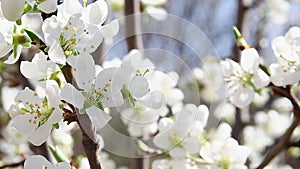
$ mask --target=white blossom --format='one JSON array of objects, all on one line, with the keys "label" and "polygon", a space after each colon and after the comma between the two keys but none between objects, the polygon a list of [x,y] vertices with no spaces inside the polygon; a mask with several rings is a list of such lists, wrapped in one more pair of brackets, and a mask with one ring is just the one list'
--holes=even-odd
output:
[{"label": "white blossom", "polygon": [[233,104],[240,108],[243,108],[249,105],[253,101],[255,92],[259,92],[259,90],[269,84],[269,79],[268,75],[259,68],[259,56],[256,50],[252,48],[248,49],[242,50],[241,59],[241,63],[239,64],[229,59],[224,60],[226,61],[220,61],[224,69],[224,75],[226,84],[225,85],[226,95]]}]

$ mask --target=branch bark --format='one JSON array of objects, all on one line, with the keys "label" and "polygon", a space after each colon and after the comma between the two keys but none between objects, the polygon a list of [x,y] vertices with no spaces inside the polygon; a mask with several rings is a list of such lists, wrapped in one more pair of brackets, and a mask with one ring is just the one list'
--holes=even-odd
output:
[{"label": "branch bark", "polygon": [[258,169],[262,169],[270,163],[273,159],[275,157],[283,150],[289,145],[290,138],[292,134],[295,129],[299,124],[300,120],[300,102],[298,98],[294,95],[292,91],[291,86],[287,86],[286,88],[273,86],[273,92],[274,90],[276,94],[286,97],[292,102],[293,106],[293,110],[294,118],[292,123],[290,126],[281,137],[279,137],[278,141],[274,143],[271,147],[271,151],[270,149],[267,154],[264,158],[260,165],[256,168]]},{"label": "branch bark", "polygon": [[[99,141],[97,138],[96,130],[94,126],[86,113],[82,114],[81,115],[77,109],[76,113],[77,117],[77,122],[79,126],[82,133],[82,142],[83,148],[88,159],[90,166],[91,169],[101,169],[100,156],[100,152]],[[67,65],[62,69],[62,71],[68,83],[72,83],[73,81],[73,77],[72,70],[71,66]],[[77,86],[73,86],[76,87],[77,89]]]}]

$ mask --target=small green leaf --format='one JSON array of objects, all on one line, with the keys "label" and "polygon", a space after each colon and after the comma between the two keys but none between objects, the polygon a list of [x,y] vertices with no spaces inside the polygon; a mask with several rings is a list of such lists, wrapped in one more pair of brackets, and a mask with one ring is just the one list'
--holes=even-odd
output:
[{"label": "small green leaf", "polygon": [[59,162],[67,162],[68,162],[68,161],[61,151],[60,152],[58,148],[54,148],[53,146],[49,146],[49,148],[53,155],[59,164]]}]

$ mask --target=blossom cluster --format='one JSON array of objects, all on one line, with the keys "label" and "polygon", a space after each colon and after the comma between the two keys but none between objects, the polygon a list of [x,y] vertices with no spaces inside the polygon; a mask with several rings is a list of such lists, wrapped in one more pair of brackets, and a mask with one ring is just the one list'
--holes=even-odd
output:
[{"label": "blossom cluster", "polygon": [[[232,117],[237,113],[235,107],[243,109],[257,102],[266,102],[271,91],[270,87],[279,87],[286,89],[290,86],[298,84],[300,79],[300,50],[299,46],[300,28],[294,26],[283,36],[275,38],[271,44],[278,62],[266,67],[255,48],[247,48],[242,51],[239,63],[227,58],[219,62],[214,59],[207,59],[202,68],[196,66],[191,73],[195,77],[196,87],[189,90],[197,90],[204,102],[195,104],[185,101],[185,93],[181,87],[190,82],[182,83],[178,72],[171,71],[167,72],[157,69],[155,63],[144,56],[143,51],[134,49],[121,59],[116,58],[110,61],[104,61],[101,66],[96,64],[91,54],[99,47],[105,38],[113,38],[118,32],[120,23],[116,19],[109,23],[105,23],[108,13],[108,6],[104,0],[99,0],[89,4],[84,0],[82,5],[78,0],[65,0],[59,5],[56,0],[1,0],[0,29],[0,56],[6,64],[20,63],[20,72],[30,82],[35,85],[17,91],[13,101],[7,110],[11,120],[4,134],[15,142],[0,143],[12,148],[14,143],[21,145],[17,149],[26,155],[32,154],[25,145],[21,148],[25,140],[37,147],[48,141],[63,150],[68,159],[72,158],[74,141],[70,133],[79,128],[71,122],[79,122],[75,117],[81,114],[87,114],[92,124],[98,131],[108,125],[112,119],[112,111],[118,110],[119,116],[129,135],[137,139],[152,140],[153,144],[138,147],[146,153],[161,152],[162,156],[152,162],[151,169],[195,169],[199,168],[216,169],[240,169],[257,167],[262,160],[265,148],[274,144],[274,139],[282,135],[292,122],[290,112],[294,111],[292,103],[286,98],[278,98],[270,111],[258,111],[251,119],[243,118],[248,122],[242,134],[243,142],[237,139],[231,125],[236,118]],[[25,160],[24,169],[38,168],[69,169],[75,165],[66,160],[57,160],[58,164],[53,164],[44,157],[39,155],[32,155]],[[142,4],[146,6],[145,11],[149,12],[153,18],[161,20],[165,17],[152,14],[148,11],[156,10],[160,13],[166,13],[159,7],[167,2],[142,0]],[[101,158],[102,166],[113,169],[117,168],[115,163],[102,151]],[[39,48],[31,60],[20,53],[33,48]],[[90,167],[85,157],[75,167],[82,168]],[[212,127],[207,123],[211,119],[216,119],[221,121],[217,128]],[[211,109],[205,103],[214,102],[220,106]],[[105,146],[102,137],[98,135],[101,146]],[[68,75],[63,71],[68,67],[72,68]],[[72,81],[67,80],[67,75],[72,76]],[[292,137],[296,138],[299,134],[294,132]],[[225,99],[222,98],[221,92],[225,92]],[[276,161],[268,167],[276,166]],[[147,152],[147,148],[154,151]],[[47,14],[46,18],[41,14]]]}]

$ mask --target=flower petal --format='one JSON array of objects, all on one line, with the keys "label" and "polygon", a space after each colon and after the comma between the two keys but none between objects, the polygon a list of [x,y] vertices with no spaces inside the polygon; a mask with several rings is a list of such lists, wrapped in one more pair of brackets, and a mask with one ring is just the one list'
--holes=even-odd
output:
[{"label": "flower petal", "polygon": [[47,167],[47,168],[52,169],[55,167],[44,157],[40,155],[34,155],[26,159],[25,163],[24,164],[24,169],[39,169]]},{"label": "flower petal", "polygon": [[95,125],[96,129],[100,129],[104,127],[111,119],[112,117],[110,115],[103,111],[99,109],[94,106],[87,108],[86,111],[86,112],[88,115],[93,124]]}]

